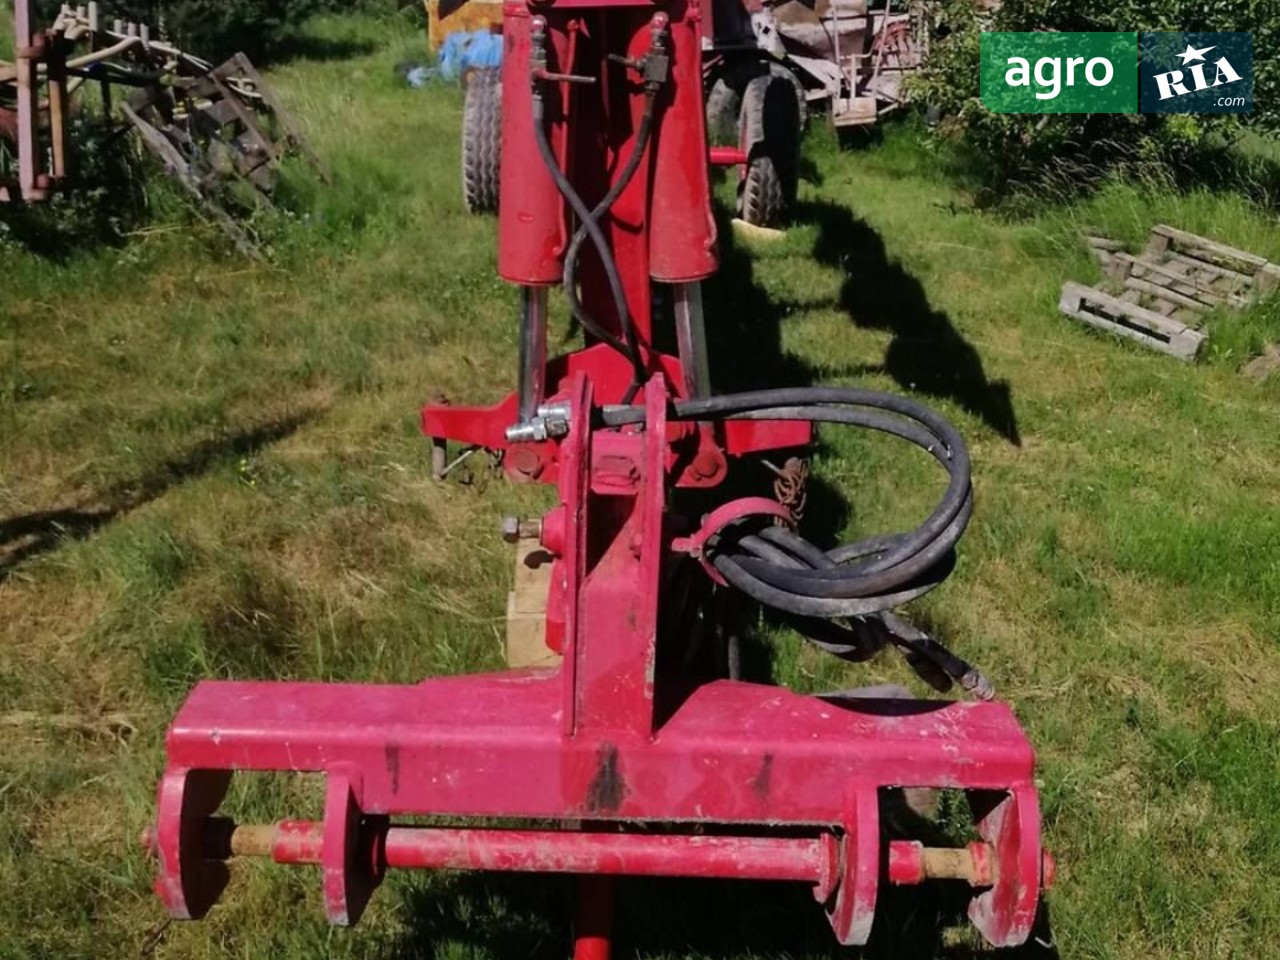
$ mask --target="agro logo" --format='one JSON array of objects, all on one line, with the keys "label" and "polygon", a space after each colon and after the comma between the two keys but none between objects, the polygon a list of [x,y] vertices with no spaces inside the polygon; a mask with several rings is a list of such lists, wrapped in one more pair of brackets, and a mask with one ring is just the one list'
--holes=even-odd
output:
[{"label": "agro logo", "polygon": [[1143,112],[1160,113],[1183,112],[1246,112],[1252,109],[1252,36],[1248,33],[1143,33],[1141,39],[1141,108]]},{"label": "agro logo", "polygon": [[1135,32],[982,32],[980,42],[980,96],[987,108],[998,113],[1133,113],[1138,106],[1137,67],[1138,38]]}]

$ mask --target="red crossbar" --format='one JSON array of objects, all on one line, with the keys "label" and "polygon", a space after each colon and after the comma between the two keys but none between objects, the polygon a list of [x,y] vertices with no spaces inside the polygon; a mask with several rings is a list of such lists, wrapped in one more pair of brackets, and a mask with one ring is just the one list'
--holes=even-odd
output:
[{"label": "red crossbar", "polygon": [[[391,826],[376,839],[382,867],[412,869],[442,869],[648,876],[710,877],[805,882],[832,888],[838,867],[838,847],[832,834],[809,837],[771,837],[651,835],[503,829]],[[256,844],[244,837],[232,842],[235,853],[265,853],[281,864],[318,864],[322,862],[323,823],[314,821],[286,821],[267,829],[268,842]]]}]

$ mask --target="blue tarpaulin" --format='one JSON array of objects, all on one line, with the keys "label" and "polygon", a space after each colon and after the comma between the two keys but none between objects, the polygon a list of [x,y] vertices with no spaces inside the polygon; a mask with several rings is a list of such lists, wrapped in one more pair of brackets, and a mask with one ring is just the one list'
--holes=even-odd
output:
[{"label": "blue tarpaulin", "polygon": [[455,32],[446,37],[439,54],[438,63],[440,75],[449,79],[456,79],[466,70],[472,68],[495,68],[501,65],[503,44],[501,35],[485,30]]}]

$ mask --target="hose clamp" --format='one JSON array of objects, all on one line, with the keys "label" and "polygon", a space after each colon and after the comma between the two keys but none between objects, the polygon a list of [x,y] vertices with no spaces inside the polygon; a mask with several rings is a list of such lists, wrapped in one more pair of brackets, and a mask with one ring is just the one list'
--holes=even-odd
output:
[{"label": "hose clamp", "polygon": [[672,549],[677,552],[683,552],[698,560],[713,581],[722,586],[728,586],[727,582],[711,562],[707,553],[707,542],[727,527],[749,516],[769,516],[779,518],[789,524],[793,521],[789,510],[775,501],[762,497],[747,497],[731,501],[719,507],[704,517],[701,528],[689,537],[675,538],[672,543]]}]

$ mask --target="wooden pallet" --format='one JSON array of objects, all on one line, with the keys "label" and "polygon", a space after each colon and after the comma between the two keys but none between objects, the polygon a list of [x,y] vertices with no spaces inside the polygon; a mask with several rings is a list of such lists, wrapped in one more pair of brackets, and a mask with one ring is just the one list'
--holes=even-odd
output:
[{"label": "wooden pallet", "polygon": [[1143,259],[1153,263],[1160,263],[1168,270],[1190,282],[1207,289],[1229,303],[1233,300],[1244,301],[1235,305],[1243,305],[1253,299],[1274,292],[1280,285],[1280,267],[1256,255],[1165,225],[1158,225],[1152,229]]},{"label": "wooden pallet", "polygon": [[1151,348],[1189,362],[1194,361],[1206,338],[1205,334],[1185,323],[1134,303],[1075,282],[1067,282],[1062,289],[1059,305],[1060,312],[1095,327],[1136,341]]},{"label": "wooden pallet", "polygon": [[1158,261],[1121,252],[1112,256],[1109,278],[1127,286],[1130,280],[1138,280],[1149,286],[1157,288],[1157,295],[1167,295],[1172,302],[1183,304],[1194,304],[1192,308],[1202,313],[1221,306],[1240,308],[1248,305],[1249,299],[1233,286],[1229,289],[1220,283],[1216,284],[1202,271],[1188,268],[1172,260]]},{"label": "wooden pallet", "polygon": [[1075,283],[1064,284],[1059,309],[1066,315],[1188,361],[1196,357],[1207,335],[1199,329],[1207,313],[1219,309],[1236,310],[1280,289],[1280,267],[1260,257],[1166,225],[1158,225],[1151,230],[1146,250],[1137,257],[1122,250],[1120,243],[1100,236],[1086,236],[1086,240],[1108,279],[1108,289],[1091,288]]}]

